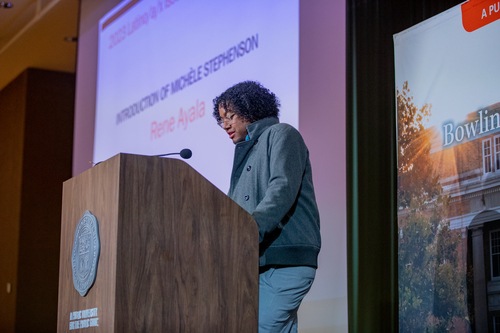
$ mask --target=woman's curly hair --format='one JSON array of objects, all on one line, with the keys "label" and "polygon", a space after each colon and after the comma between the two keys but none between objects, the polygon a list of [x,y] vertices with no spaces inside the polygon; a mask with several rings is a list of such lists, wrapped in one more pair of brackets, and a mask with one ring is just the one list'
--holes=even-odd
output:
[{"label": "woman's curly hair", "polygon": [[213,100],[214,109],[212,114],[219,124],[221,120],[219,109],[221,107],[236,114],[247,121],[252,122],[268,117],[279,117],[280,102],[276,95],[256,81],[244,81],[229,88],[219,96]]}]

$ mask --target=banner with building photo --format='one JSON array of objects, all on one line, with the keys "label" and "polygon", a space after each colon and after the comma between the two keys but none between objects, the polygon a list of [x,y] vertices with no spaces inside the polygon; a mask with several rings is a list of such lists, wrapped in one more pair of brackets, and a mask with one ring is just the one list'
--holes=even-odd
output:
[{"label": "banner with building photo", "polygon": [[398,188],[397,192],[398,226],[399,319],[400,332],[500,332],[500,5],[500,1],[482,0],[470,0],[402,32],[394,35],[398,152]]}]

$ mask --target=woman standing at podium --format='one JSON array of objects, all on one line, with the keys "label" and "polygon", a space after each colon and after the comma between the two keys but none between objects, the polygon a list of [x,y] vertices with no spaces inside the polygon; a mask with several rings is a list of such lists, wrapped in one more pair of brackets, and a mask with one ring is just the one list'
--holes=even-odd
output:
[{"label": "woman standing at podium", "polygon": [[213,115],[217,122],[226,132],[235,145],[235,154],[228,195],[253,216],[258,225],[260,257],[259,294],[259,332],[297,332],[297,312],[302,300],[310,289],[316,274],[317,259],[321,244],[319,215],[315,198],[309,152],[300,133],[290,125],[278,122],[280,102],[274,94],[257,82],[245,81],[231,87],[214,99]]}]

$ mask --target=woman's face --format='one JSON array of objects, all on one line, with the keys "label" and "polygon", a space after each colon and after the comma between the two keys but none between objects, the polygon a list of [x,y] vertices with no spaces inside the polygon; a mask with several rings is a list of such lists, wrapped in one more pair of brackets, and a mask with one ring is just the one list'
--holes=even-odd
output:
[{"label": "woman's face", "polygon": [[247,135],[247,127],[250,123],[250,122],[240,117],[235,113],[222,107],[219,107],[219,114],[221,119],[220,126],[225,130],[229,137],[233,142],[235,144],[239,142],[244,141]]}]

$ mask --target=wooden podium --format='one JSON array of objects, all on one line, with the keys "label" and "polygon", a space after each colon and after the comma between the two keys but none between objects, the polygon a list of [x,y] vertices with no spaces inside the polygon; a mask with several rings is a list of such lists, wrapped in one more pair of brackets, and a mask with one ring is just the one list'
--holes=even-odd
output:
[{"label": "wooden podium", "polygon": [[[120,154],[63,183],[63,197],[58,310],[58,332],[258,332],[258,233],[256,224],[252,217],[182,160],[124,154]],[[90,212],[98,222],[99,252],[94,282],[84,297],[80,295],[73,283],[73,251],[76,235],[75,231],[86,211]]]}]

